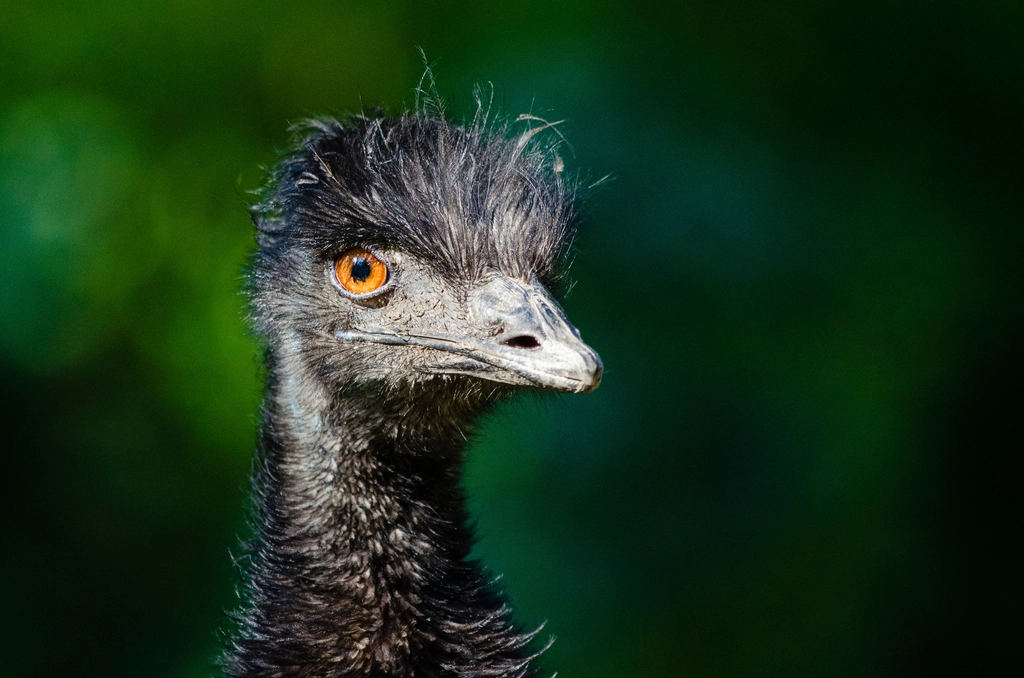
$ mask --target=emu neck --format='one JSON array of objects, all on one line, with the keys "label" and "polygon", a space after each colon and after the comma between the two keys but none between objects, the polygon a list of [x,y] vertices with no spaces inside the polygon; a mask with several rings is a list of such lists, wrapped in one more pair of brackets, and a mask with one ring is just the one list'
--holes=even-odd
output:
[{"label": "emu neck", "polygon": [[[397,405],[378,393],[357,393],[334,398],[317,412],[295,412],[295,399],[287,398],[288,416],[272,415],[269,419],[288,422],[283,427],[273,423],[273,432],[264,430],[263,440],[266,462],[275,471],[275,491],[268,498],[279,498],[278,517],[293,546],[301,544],[302,553],[317,557],[320,565],[366,572],[365,558],[410,559],[433,554],[440,545],[447,551],[472,539],[463,527],[463,497],[459,486],[464,449],[446,434],[419,426],[417,412],[400,413]],[[416,544],[408,539],[416,534],[424,535]]]},{"label": "emu neck", "polygon": [[352,392],[329,398],[289,391],[287,381],[273,381],[269,387],[255,481],[257,528],[247,575],[247,607],[238,616],[239,630],[224,663],[229,676],[530,676],[526,646],[533,634],[521,634],[512,626],[504,597],[491,586],[478,564],[466,560],[472,544],[460,484],[463,450],[460,426],[469,423],[450,416],[441,425],[428,421],[430,399],[414,400],[372,391]]}]

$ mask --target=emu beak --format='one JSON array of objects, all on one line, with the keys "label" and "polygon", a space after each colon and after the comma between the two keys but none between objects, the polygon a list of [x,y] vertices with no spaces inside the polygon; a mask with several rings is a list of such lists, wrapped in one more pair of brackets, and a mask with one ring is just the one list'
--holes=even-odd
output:
[{"label": "emu beak", "polygon": [[458,374],[521,386],[530,386],[572,393],[586,393],[596,389],[601,381],[603,366],[599,355],[584,342],[559,305],[539,282],[525,282],[497,276],[470,292],[468,303],[468,323],[464,332],[438,331],[432,328],[354,328],[338,331],[335,336],[341,340],[383,344],[420,346],[447,354],[448,358],[418,366],[421,371],[428,374]]},{"label": "emu beak", "polygon": [[476,359],[513,374],[536,386],[565,392],[586,393],[595,390],[602,380],[603,364],[597,353],[581,340],[579,332],[568,320],[563,310],[538,281],[527,283],[503,277],[495,277],[475,291],[470,300],[470,313],[475,325],[489,328],[493,334],[490,339],[480,342]]}]

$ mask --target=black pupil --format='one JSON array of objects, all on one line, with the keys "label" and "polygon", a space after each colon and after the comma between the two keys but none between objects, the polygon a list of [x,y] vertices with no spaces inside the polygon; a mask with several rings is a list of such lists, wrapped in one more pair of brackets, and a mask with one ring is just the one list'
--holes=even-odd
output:
[{"label": "black pupil", "polygon": [[351,275],[353,279],[359,282],[363,282],[370,276],[372,271],[370,262],[365,257],[358,257],[353,259],[351,271]]}]

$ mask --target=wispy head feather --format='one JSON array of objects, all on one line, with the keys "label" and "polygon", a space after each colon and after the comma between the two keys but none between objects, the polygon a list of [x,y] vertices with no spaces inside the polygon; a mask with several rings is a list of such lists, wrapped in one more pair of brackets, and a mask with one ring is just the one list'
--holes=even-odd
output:
[{"label": "wispy head feather", "polygon": [[556,284],[577,223],[575,178],[566,175],[557,149],[563,142],[560,134],[547,133],[557,124],[522,115],[514,122],[495,118],[490,99],[477,92],[477,111],[467,125],[456,125],[445,120],[428,69],[416,110],[393,118],[378,111],[339,119],[317,118],[293,126],[294,146],[273,174],[253,214],[262,250],[269,255],[275,249],[301,243],[321,250],[343,250],[348,247],[377,245],[402,249],[432,263],[443,274],[460,279],[482,276],[489,267],[520,278],[535,276],[548,285]]}]

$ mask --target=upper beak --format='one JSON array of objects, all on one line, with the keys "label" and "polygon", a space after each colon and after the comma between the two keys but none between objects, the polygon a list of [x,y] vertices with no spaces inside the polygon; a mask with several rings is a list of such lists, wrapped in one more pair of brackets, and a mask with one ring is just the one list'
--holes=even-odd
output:
[{"label": "upper beak", "polygon": [[564,311],[539,282],[526,283],[503,277],[496,277],[475,291],[470,300],[470,312],[475,323],[491,329],[492,337],[480,343],[476,359],[514,374],[537,386],[567,392],[584,393],[594,390],[599,385],[603,370],[602,361],[596,352],[581,340],[579,333],[566,317]]}]

